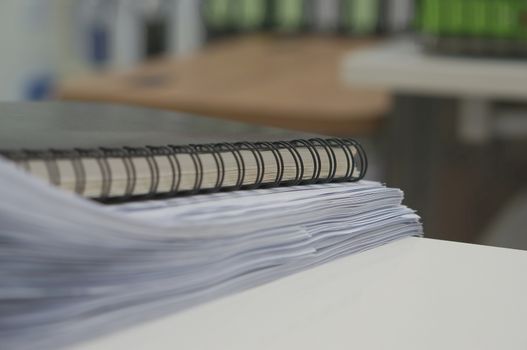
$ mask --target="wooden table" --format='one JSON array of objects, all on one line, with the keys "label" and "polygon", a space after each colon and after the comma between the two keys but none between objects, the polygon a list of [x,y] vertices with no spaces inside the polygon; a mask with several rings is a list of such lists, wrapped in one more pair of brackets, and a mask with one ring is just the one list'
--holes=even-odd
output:
[{"label": "wooden table", "polygon": [[340,60],[344,53],[370,46],[373,41],[330,37],[292,37],[250,36],[213,43],[196,55],[183,59],[166,58],[144,64],[129,71],[111,72],[85,77],[80,77],[63,83],[58,90],[58,96],[63,99],[74,100],[116,102],[170,109],[219,117],[290,129],[337,135],[352,135],[370,133],[379,127],[385,113],[390,107],[390,96],[379,89],[348,88],[340,80]]}]

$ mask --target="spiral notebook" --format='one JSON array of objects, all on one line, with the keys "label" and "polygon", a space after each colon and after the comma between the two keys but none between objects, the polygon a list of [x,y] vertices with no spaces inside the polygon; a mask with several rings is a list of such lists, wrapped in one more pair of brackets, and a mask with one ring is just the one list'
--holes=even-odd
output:
[{"label": "spiral notebook", "polygon": [[[169,196],[226,190],[249,189],[263,187],[345,181],[356,181],[364,177],[367,167],[367,157],[359,143],[351,139],[310,137],[292,138],[297,135],[276,135],[269,141],[264,134],[259,141],[246,141],[242,133],[236,142],[219,142],[187,143],[179,138],[180,130],[171,137],[170,143],[162,143],[167,139],[155,134],[138,147],[124,144],[116,146],[115,136],[111,134],[105,139],[100,137],[105,127],[104,120],[94,120],[96,115],[105,116],[100,107],[56,104],[34,110],[29,107],[2,113],[5,134],[13,135],[21,139],[28,139],[28,132],[24,132],[23,125],[32,125],[23,118],[32,118],[36,121],[34,114],[38,113],[40,122],[47,115],[56,127],[49,136],[53,137],[59,128],[67,128],[73,134],[84,126],[77,122],[91,120],[87,133],[96,125],[100,125],[101,131],[92,130],[93,135],[99,134],[89,147],[74,138],[56,148],[44,142],[36,146],[15,146],[8,142],[0,148],[0,154],[16,163],[19,167],[51,184],[86,197],[101,200],[120,200],[158,196]],[[167,121],[143,110],[146,114],[142,119],[146,124],[145,133],[163,128]],[[122,128],[127,122],[137,123],[129,108],[112,112],[119,112]],[[188,134],[195,133],[191,125],[185,125]],[[171,123],[178,121],[176,116],[172,116]],[[227,127],[235,127],[230,123],[224,122]],[[279,136],[284,136],[282,140],[274,140]],[[218,130],[213,122],[211,129]],[[205,120],[194,116],[195,120]]]}]

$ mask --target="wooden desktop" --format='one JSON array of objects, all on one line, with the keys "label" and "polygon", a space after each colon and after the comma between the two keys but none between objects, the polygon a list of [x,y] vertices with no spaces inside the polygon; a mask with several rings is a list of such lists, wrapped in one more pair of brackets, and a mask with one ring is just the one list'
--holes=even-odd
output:
[{"label": "wooden desktop", "polygon": [[356,89],[347,87],[340,80],[340,60],[345,53],[371,46],[373,40],[317,36],[293,37],[256,35],[214,42],[195,55],[185,58],[166,58],[146,63],[127,71],[112,71],[65,81],[58,89],[58,98],[69,100],[115,102],[169,109],[249,122],[257,124],[318,133],[344,136],[370,133],[378,129],[390,107],[391,100],[389,95],[378,89]]}]

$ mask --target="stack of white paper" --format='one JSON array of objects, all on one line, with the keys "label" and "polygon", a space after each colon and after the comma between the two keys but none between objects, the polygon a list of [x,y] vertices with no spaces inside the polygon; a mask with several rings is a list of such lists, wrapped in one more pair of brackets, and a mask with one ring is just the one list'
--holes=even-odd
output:
[{"label": "stack of white paper", "polygon": [[423,234],[418,216],[411,210],[401,205],[403,195],[400,190],[387,188],[376,182],[325,184],[229,192],[105,206],[53,188],[27,175],[10,164],[0,161],[0,285],[0,336],[2,349],[19,348],[52,349],[168,313],[177,311],[214,298],[255,286],[340,257],[377,246],[405,236]]}]

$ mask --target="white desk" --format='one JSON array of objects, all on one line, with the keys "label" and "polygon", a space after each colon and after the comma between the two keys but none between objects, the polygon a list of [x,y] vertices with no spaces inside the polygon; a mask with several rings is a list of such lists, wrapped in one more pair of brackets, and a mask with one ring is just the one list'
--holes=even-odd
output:
[{"label": "white desk", "polygon": [[182,313],[152,322],[79,346],[76,350],[161,349],[380,349],[527,349],[527,252],[415,238],[408,238],[401,241],[350,257],[232,296],[209,303]]},{"label": "white desk", "polygon": [[473,143],[486,142],[493,135],[503,138],[517,137],[518,129],[522,138],[527,131],[527,122],[514,118],[499,119],[497,123],[492,116],[496,114],[491,105],[492,100],[517,101],[527,101],[527,61],[523,60],[461,57],[433,55],[424,53],[420,46],[412,40],[395,40],[375,47],[348,54],[343,60],[342,75],[345,81],[351,86],[387,89],[394,92],[416,96],[437,96],[460,98],[460,116],[458,130],[462,140]]},{"label": "white desk", "polygon": [[343,75],[345,80],[352,85],[380,88],[409,93],[416,95],[442,95],[446,96],[514,100],[527,100],[527,60],[487,59],[430,55],[423,53],[417,44],[409,40],[399,40],[390,42],[349,54],[345,58],[343,64]]},{"label": "white desk", "polygon": [[[456,159],[448,149],[458,149],[459,145],[445,137],[438,139],[436,130],[425,132],[422,127],[412,125],[412,121],[402,125],[401,120],[417,121],[428,116],[444,116],[445,121],[437,121],[436,128],[444,127],[448,131],[448,119],[453,115],[448,106],[457,107],[456,129],[457,137],[464,143],[479,146],[488,146],[490,141],[499,140],[507,142],[527,139],[527,109],[521,106],[507,106],[495,105],[495,101],[527,101],[527,60],[458,57],[427,54],[413,41],[408,39],[401,39],[388,42],[346,55],[342,63],[342,77],[350,86],[387,89],[402,98],[395,99],[393,116],[397,127],[391,126],[393,135],[400,136],[390,145],[394,157],[403,152],[407,154],[409,149],[418,148],[426,150],[427,154],[402,165],[412,172],[421,174],[427,168],[422,165],[424,159],[450,159],[443,164],[455,163]],[[514,171],[508,162],[509,169],[499,169],[504,175],[489,183],[495,188],[507,188],[499,182],[506,181],[508,174]],[[396,183],[411,195],[409,189],[414,181],[414,177],[408,177],[403,182]],[[429,188],[441,186],[452,179],[439,178],[428,184]],[[481,188],[465,194],[465,198],[477,195],[487,189]],[[420,204],[433,203],[438,197],[422,198]],[[450,229],[443,227],[439,231],[453,234],[460,225]],[[491,158],[501,158],[500,150],[492,150]],[[442,217],[441,222],[456,222],[450,217]],[[423,143],[422,139],[435,139],[437,143]],[[420,144],[412,144],[410,139],[418,139],[420,134]],[[448,212],[445,208],[438,210],[436,206],[433,213]],[[464,168],[460,173],[470,174],[469,168]],[[515,167],[521,168],[523,163],[515,161]],[[436,171],[428,174],[429,177],[438,176]],[[399,142],[406,143],[406,146],[398,146]],[[441,98],[429,100],[430,96]],[[436,154],[429,150],[435,147]],[[486,169],[480,162],[481,170]],[[519,184],[520,189],[525,184]],[[481,150],[487,154],[488,150]],[[470,231],[467,227],[464,232]]]}]

